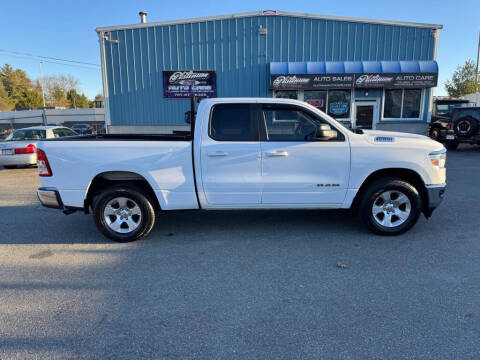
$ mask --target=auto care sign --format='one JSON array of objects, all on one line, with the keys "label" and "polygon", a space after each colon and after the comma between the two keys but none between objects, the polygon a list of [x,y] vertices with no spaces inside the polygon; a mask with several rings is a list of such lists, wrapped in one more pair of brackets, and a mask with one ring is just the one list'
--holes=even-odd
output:
[{"label": "auto care sign", "polygon": [[270,88],[274,90],[292,90],[296,89],[315,90],[326,88],[330,89],[335,88],[403,88],[436,87],[438,79],[438,73],[370,73],[366,74],[362,73],[353,73],[351,74],[307,74],[285,75],[271,75],[270,80]]},{"label": "auto care sign", "polygon": [[216,72],[208,70],[181,70],[177,71],[163,71],[163,82],[164,98],[189,98],[192,94],[201,98],[211,98],[217,96],[216,85]]}]

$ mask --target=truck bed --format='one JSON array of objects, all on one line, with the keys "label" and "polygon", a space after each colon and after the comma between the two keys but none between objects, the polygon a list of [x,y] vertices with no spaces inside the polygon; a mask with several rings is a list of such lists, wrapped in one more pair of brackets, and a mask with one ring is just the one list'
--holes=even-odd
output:
[{"label": "truck bed", "polygon": [[192,142],[185,134],[161,135],[111,134],[107,135],[88,135],[40,141],[38,147],[45,152],[50,164],[54,176],[42,178],[42,184],[46,187],[56,187],[60,193],[65,206],[82,207],[89,187],[94,178],[98,176],[106,176],[113,172],[118,178],[118,173],[131,173],[139,175],[148,182],[159,201],[162,209],[185,209],[198,208],[194,180],[192,157]]},{"label": "truck bed", "polygon": [[190,132],[184,131],[186,132],[178,132],[171,134],[107,134],[85,135],[74,136],[68,137],[48,139],[43,141],[93,141],[97,140],[110,141],[114,140],[117,141],[142,141],[140,140],[149,141],[189,141],[193,138]]}]

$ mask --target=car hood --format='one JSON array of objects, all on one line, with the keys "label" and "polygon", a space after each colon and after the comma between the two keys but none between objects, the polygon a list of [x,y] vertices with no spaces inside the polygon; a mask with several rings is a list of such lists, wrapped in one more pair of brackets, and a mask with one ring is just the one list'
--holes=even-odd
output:
[{"label": "car hood", "polygon": [[365,136],[367,141],[372,144],[377,145],[408,146],[425,148],[429,149],[433,151],[441,150],[443,148],[443,144],[433,140],[426,136],[417,134],[401,132],[396,132],[376,130],[363,130]]}]

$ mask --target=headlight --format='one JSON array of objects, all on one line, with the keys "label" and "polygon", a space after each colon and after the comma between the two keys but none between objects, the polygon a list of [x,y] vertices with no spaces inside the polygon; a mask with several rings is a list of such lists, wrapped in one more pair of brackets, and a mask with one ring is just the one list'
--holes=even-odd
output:
[{"label": "headlight", "polygon": [[439,169],[442,169],[446,167],[446,165],[447,153],[445,147],[443,150],[432,152],[429,155],[429,157],[430,161],[433,166]]}]

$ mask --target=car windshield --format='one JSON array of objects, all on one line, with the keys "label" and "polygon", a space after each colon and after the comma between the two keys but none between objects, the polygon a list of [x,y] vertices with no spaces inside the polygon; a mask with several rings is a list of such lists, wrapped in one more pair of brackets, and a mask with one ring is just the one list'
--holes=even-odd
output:
[{"label": "car windshield", "polygon": [[17,130],[8,135],[5,141],[12,141],[33,140],[38,140],[45,139],[46,137],[46,132],[45,130],[33,129],[24,129],[20,130]]}]

